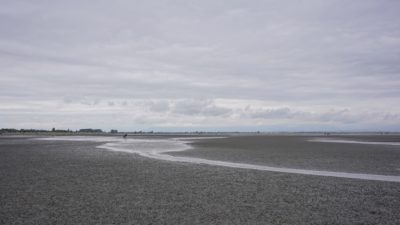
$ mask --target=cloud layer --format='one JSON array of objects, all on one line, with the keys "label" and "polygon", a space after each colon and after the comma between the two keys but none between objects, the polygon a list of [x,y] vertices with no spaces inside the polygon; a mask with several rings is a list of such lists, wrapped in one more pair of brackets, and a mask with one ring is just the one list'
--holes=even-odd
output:
[{"label": "cloud layer", "polygon": [[398,14],[400,1],[352,1],[318,0],[289,2],[277,1],[111,1],[57,1],[41,0],[37,1],[4,1],[0,10],[0,127],[47,128],[53,127],[77,129],[83,127],[117,128],[123,130],[153,129],[164,130],[258,130],[400,130],[400,25]]}]

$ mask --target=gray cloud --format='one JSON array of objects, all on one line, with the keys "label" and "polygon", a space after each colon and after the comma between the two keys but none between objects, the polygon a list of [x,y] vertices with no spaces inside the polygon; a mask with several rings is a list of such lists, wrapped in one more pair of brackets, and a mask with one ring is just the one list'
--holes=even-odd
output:
[{"label": "gray cloud", "polygon": [[[271,124],[271,120],[281,123],[275,126],[289,129],[290,124],[330,128],[347,124],[354,127],[399,130],[400,96],[400,24],[398,17],[400,1],[357,0],[349,2],[339,0],[315,0],[290,2],[276,1],[185,1],[177,0],[165,2],[153,1],[92,1],[11,1],[5,0],[0,10],[0,98],[2,126],[64,126],[79,128],[80,115],[91,114],[90,124],[84,126],[135,129],[135,121],[144,127],[187,127],[208,124],[212,130],[222,126],[251,129],[260,124]],[[44,114],[54,119],[53,124],[47,125],[39,117]],[[17,115],[29,112],[39,123]],[[124,118],[124,123],[113,118]]]},{"label": "gray cloud", "polygon": [[147,104],[150,111],[157,112],[165,113],[169,111],[170,107],[170,105],[168,101],[166,100],[160,100],[156,101],[151,101],[148,103]]},{"label": "gray cloud", "polygon": [[228,108],[217,106],[213,101],[207,100],[192,100],[188,99],[190,100],[180,100],[174,103],[172,113],[186,115],[199,116],[197,115],[204,116],[226,116],[230,114],[232,110]]}]

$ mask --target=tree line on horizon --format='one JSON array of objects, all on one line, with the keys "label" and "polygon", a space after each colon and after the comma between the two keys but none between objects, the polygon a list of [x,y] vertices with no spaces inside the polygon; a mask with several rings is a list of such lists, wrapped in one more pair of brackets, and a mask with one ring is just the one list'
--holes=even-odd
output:
[{"label": "tree line on horizon", "polygon": [[[49,130],[43,129],[24,129],[6,128],[2,128],[1,130],[0,128],[0,133],[45,133],[49,132],[66,133],[80,132],[95,133],[102,133],[104,132],[100,129],[94,129],[90,128],[80,129],[75,131],[68,129],[67,130],[63,129],[59,129],[53,128]],[[114,132],[117,130],[111,130]]]}]

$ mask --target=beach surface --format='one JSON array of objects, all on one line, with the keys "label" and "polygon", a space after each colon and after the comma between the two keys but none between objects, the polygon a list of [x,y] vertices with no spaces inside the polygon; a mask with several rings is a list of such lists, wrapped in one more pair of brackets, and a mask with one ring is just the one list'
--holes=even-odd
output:
[{"label": "beach surface", "polygon": [[[400,183],[395,182],[377,181],[265,171],[177,161],[171,161],[151,158],[125,151],[112,151],[98,146],[110,144],[109,140],[88,141],[54,140],[41,140],[24,137],[0,137],[0,224],[400,224],[400,216],[397,211],[400,207]],[[311,141],[310,137],[296,136],[234,136],[225,138],[191,140],[189,149],[184,148],[173,151],[175,147],[171,147],[170,156],[189,157],[220,161],[268,166],[356,173],[372,173],[398,177],[399,146],[394,145],[327,142]],[[356,141],[397,142],[397,137],[364,137],[344,137],[345,140]],[[165,137],[150,138],[162,141]]]}]

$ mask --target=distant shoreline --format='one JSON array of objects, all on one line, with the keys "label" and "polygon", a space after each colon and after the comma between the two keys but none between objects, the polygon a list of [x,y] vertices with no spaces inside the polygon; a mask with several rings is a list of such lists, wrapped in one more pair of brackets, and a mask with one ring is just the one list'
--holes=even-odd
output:
[{"label": "distant shoreline", "polygon": [[293,136],[337,136],[358,135],[362,136],[367,135],[400,135],[400,132],[380,132],[376,131],[364,132],[319,132],[318,131],[314,132],[119,132],[115,133],[105,132],[81,132],[77,131],[63,132],[44,131],[32,132],[28,131],[8,132],[4,132],[0,131],[0,136],[24,136],[28,135],[49,136],[121,136],[125,134],[132,136],[173,136],[177,135],[182,136],[203,136],[207,135],[211,136],[230,135],[228,136],[245,135],[258,135],[262,136],[265,135],[270,136],[270,135]]}]

